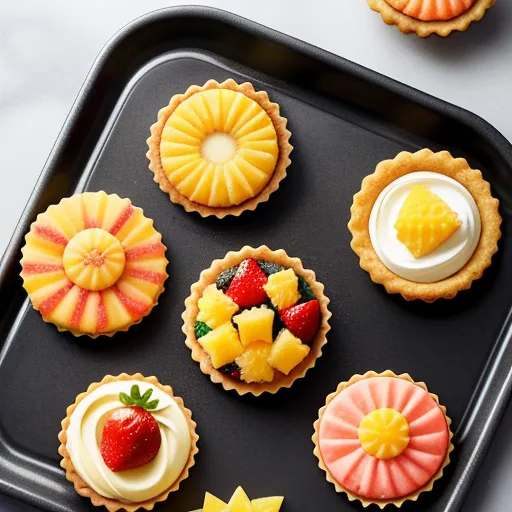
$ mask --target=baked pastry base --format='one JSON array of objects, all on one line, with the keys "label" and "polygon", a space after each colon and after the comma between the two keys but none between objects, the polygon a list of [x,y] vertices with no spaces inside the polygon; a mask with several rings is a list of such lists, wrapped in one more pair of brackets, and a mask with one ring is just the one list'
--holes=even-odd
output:
[{"label": "baked pastry base", "polygon": [[[377,373],[373,371],[369,371],[362,375],[357,374],[353,376],[346,382],[341,382],[335,391],[327,396],[326,403],[319,411],[319,417],[314,424],[314,432],[312,439],[315,446],[313,453],[318,459],[318,465],[326,474],[326,480],[334,485],[337,493],[345,493],[350,501],[360,501],[364,508],[374,503],[382,509],[387,505],[392,504],[400,508],[405,501],[416,501],[421,493],[432,490],[434,482],[442,477],[444,469],[450,462],[450,454],[454,447],[451,441],[453,434],[450,429],[451,420],[446,413],[446,407],[440,404],[437,395],[429,392],[424,382],[416,382],[411,378],[409,374],[402,374],[398,375],[389,369],[381,373]],[[331,401],[346,388],[362,380],[373,377],[390,377],[399,378],[410,382],[420,387],[429,393],[442,410],[447,422],[449,434],[449,444],[445,459],[437,472],[428,482],[414,493],[395,500],[368,500],[360,496],[354,494],[347,490],[337,482],[327,468],[323,460],[319,446],[319,433],[320,423],[325,410]]]},{"label": "baked pastry base", "polygon": [[[115,512],[119,510],[125,510],[129,512],[133,512],[139,509],[152,510],[156,503],[166,500],[170,493],[178,490],[180,483],[188,477],[190,468],[195,464],[194,456],[198,453],[197,442],[199,438],[195,430],[197,425],[192,419],[192,412],[185,407],[182,398],[174,396],[172,388],[161,384],[155,376],[145,377],[139,373],[132,375],[124,373],[118,376],[107,375],[99,382],[91,383],[86,392],[78,395],[74,403],[67,408],[67,416],[61,421],[62,429],[58,436],[60,443],[58,451],[62,458],[60,465],[66,470],[66,479],[73,483],[75,490],[79,495],[90,499],[94,506],[103,506],[110,512]],[[66,447],[67,441],[67,430],[70,424],[71,415],[77,406],[88,394],[104,384],[116,381],[125,381],[134,380],[151,383],[173,398],[183,413],[188,425],[191,437],[191,447],[188,460],[180,475],[170,488],[154,498],[143,502],[133,503],[110,499],[99,494],[90,487],[76,472]]]},{"label": "baked pastry base", "polygon": [[465,31],[472,22],[482,19],[488,9],[494,5],[495,0],[476,0],[472,7],[464,13],[456,17],[449,20],[437,21],[426,21],[417,19],[399,12],[384,0],[367,0],[370,8],[379,13],[386,24],[396,26],[404,33],[414,33],[423,38],[427,37],[434,33],[445,38],[453,31]]},{"label": "baked pastry base", "polygon": [[[374,173],[364,178],[360,192],[355,194],[351,210],[351,219],[348,226],[352,234],[351,247],[360,258],[360,266],[369,273],[372,281],[385,286],[387,292],[391,294],[399,293],[407,300],[421,299],[426,302],[432,302],[440,298],[452,299],[459,291],[469,289],[473,281],[480,278],[484,270],[491,265],[492,256],[499,250],[497,243],[501,235],[500,226],[502,220],[498,210],[499,201],[492,196],[489,183],[483,179],[481,171],[470,168],[468,162],[462,158],[453,158],[447,150],[435,154],[427,148],[414,153],[402,152],[392,160],[386,160],[379,163]],[[434,283],[418,283],[401,278],[388,269],[381,261],[373,248],[369,233],[369,219],[374,204],[383,189],[401,176],[418,171],[433,171],[451,177],[460,183],[470,192],[478,207],[481,219],[481,234],[479,243],[472,256],[463,268],[448,278]]]},{"label": "baked pastry base", "polygon": [[[223,259],[213,261],[210,268],[203,271],[198,282],[194,283],[191,287],[191,294],[185,301],[185,310],[182,316],[184,323],[182,329],[186,336],[186,344],[191,350],[191,356],[193,360],[200,363],[200,368],[203,373],[209,376],[212,382],[221,384],[226,391],[234,390],[241,395],[249,393],[258,396],[265,392],[274,394],[281,388],[289,388],[295,380],[304,377],[307,371],[315,366],[316,361],[322,354],[322,347],[327,343],[326,334],[330,329],[328,322],[331,314],[328,308],[329,300],[324,294],[324,286],[316,280],[315,272],[304,268],[300,259],[289,257],[284,250],[271,251],[266,245],[255,248],[246,246],[237,252],[228,252]],[[216,282],[217,277],[222,271],[237,265],[246,258],[251,258],[276,263],[292,269],[306,280],[320,304],[321,320],[315,339],[309,344],[310,350],[306,358],[286,375],[276,371],[273,381],[266,383],[247,383],[235,380],[217,370],[213,367],[209,356],[195,337],[194,326],[199,309],[198,302],[207,286]]]},{"label": "baked pastry base", "polygon": [[[291,162],[289,156],[293,148],[289,142],[291,134],[286,128],[287,122],[286,118],[281,117],[279,105],[271,102],[266,91],[256,92],[252,84],[247,82],[239,85],[232,78],[220,83],[214,80],[208,80],[204,86],[191,85],[184,94],[177,94],[172,97],[168,106],[164,107],[159,111],[157,122],[151,126],[151,135],[147,140],[149,149],[146,155],[150,162],[149,169],[154,173],[154,181],[158,183],[162,191],[168,193],[171,201],[182,205],[187,212],[196,211],[203,217],[214,216],[220,219],[229,215],[238,216],[245,210],[254,210],[259,204],[268,200],[271,193],[277,190],[282,179],[286,177],[286,170]],[[196,93],[212,89],[227,89],[239,92],[250,98],[260,105],[270,118],[276,132],[279,151],[278,158],[273,174],[267,184],[260,193],[240,204],[227,207],[212,207],[192,201],[179,192],[169,181],[162,166],[160,152],[160,146],[162,133],[167,121],[178,105]]]}]

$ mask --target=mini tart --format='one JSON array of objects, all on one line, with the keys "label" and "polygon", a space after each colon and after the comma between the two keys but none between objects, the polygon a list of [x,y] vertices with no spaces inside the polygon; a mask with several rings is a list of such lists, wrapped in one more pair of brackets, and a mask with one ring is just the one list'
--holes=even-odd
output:
[{"label": "mini tart", "polygon": [[203,217],[212,216],[222,218],[228,215],[239,216],[244,210],[254,210],[259,203],[267,201],[286,174],[286,169],[291,162],[289,157],[292,147],[289,143],[290,133],[286,128],[287,120],[280,115],[279,105],[271,102],[266,91],[256,91],[250,83],[237,84],[232,78],[220,83],[211,79],[203,86],[191,85],[184,94],[173,95],[168,106],[159,110],[157,122],[151,127],[151,135],[147,141],[149,148],[147,155],[150,162],[149,167],[162,191],[168,193],[171,201],[182,205],[187,212],[196,211]]},{"label": "mini tart", "polygon": [[[352,234],[351,247],[360,259],[360,266],[369,273],[372,281],[384,285],[389,294],[399,293],[407,300],[421,299],[426,302],[432,302],[440,298],[452,299],[459,291],[469,289],[473,281],[480,278],[484,270],[491,265],[492,256],[499,250],[497,243],[501,235],[500,226],[502,220],[498,210],[499,201],[492,196],[489,183],[483,179],[481,171],[471,168],[464,158],[453,158],[447,150],[435,154],[427,148],[414,153],[402,152],[392,160],[386,160],[379,163],[374,173],[364,178],[361,189],[355,196],[351,208],[351,219],[348,226]],[[406,175],[420,171],[437,173],[451,178],[463,186],[471,195],[478,209],[481,227],[479,240],[473,254],[462,268],[448,277],[436,282],[423,283],[405,279],[390,271],[379,258],[372,244],[369,229],[370,218],[374,204],[383,190],[398,179]]]},{"label": "mini tart", "polygon": [[326,479],[335,486],[337,492],[346,494],[350,501],[359,500],[365,508],[372,503],[378,505],[381,509],[390,504],[400,507],[406,500],[416,501],[421,493],[431,490],[435,481],[442,477],[444,468],[450,463],[449,455],[453,448],[450,428],[451,420],[446,415],[446,408],[440,404],[437,396],[429,392],[425,384],[414,382],[408,374],[397,375],[388,369],[381,374],[371,371],[361,375],[355,375],[347,382],[340,383],[336,391],[327,396],[326,403],[319,411],[319,417],[314,424],[313,444],[319,467],[326,473]]},{"label": "mini tart", "polygon": [[120,331],[125,331],[151,312],[164,288],[164,283],[168,276],[166,272],[167,260],[165,256],[166,247],[162,244],[161,235],[154,229],[152,220],[145,217],[142,210],[132,205],[131,201],[102,191],[82,193],[64,199],[57,205],[50,206],[46,212],[39,215],[25,238],[26,244],[22,250],[23,257],[21,261],[23,285],[31,300],[34,308],[40,312],[44,320],[55,324],[60,331],[71,331],[75,336],[88,335],[94,338],[101,335],[111,336]]},{"label": "mini tart", "polygon": [[[182,399],[174,396],[172,388],[161,384],[155,376],[145,377],[139,373],[132,375],[124,373],[118,376],[107,375],[101,381],[90,384],[86,392],[79,394],[74,403],[67,408],[65,418],[61,421],[62,429],[58,435],[60,443],[58,451],[62,458],[60,465],[65,469],[67,481],[72,482],[76,491],[79,495],[90,499],[94,506],[103,506],[110,512],[115,512],[119,510],[124,510],[131,512],[141,509],[152,510],[156,503],[166,500],[170,493],[178,490],[181,482],[188,478],[190,469],[195,463],[195,456],[198,452],[197,443],[199,438],[196,432],[196,424],[192,419],[191,411],[185,407]],[[67,448],[68,438],[68,431],[73,413],[79,404],[91,393],[102,386],[110,383],[122,381],[137,381],[152,384],[172,399],[182,412],[188,426],[190,434],[190,448],[189,457],[180,475],[166,491],[151,499],[141,502],[128,502],[108,498],[94,491],[80,476],[75,469]]]},{"label": "mini tart", "polygon": [[[308,369],[314,367],[317,358],[321,356],[323,347],[327,341],[326,334],[330,329],[328,321],[331,315],[327,307],[330,300],[324,295],[324,286],[316,280],[315,272],[303,268],[301,259],[289,257],[284,250],[271,251],[266,245],[255,248],[245,246],[238,252],[230,252],[222,259],[213,261],[211,267],[201,273],[199,281],[191,285],[191,294],[185,301],[183,332],[193,360],[200,363],[200,370],[211,378],[212,382],[221,384],[225,390],[234,390],[241,395],[249,393],[258,396],[265,392],[275,393],[281,388],[291,386],[296,379],[304,377]],[[254,281],[242,279],[237,269],[250,268],[249,273],[253,272]],[[216,344],[222,348],[218,353],[208,352],[203,346]],[[246,282],[249,288],[257,279],[261,279],[249,295],[245,295]],[[260,293],[257,304],[247,302],[247,297]],[[295,318],[304,320],[304,329],[296,329]],[[213,309],[223,313],[222,319],[216,313],[210,316],[208,311]],[[311,320],[316,313],[316,323],[311,331]],[[221,362],[218,357],[219,353],[227,357]],[[254,374],[251,370],[257,367],[261,373]],[[266,317],[272,315],[269,326]],[[213,308],[206,307],[213,303]]]},{"label": "mini tart", "polygon": [[404,33],[415,33],[421,37],[427,37],[434,33],[445,38],[453,31],[465,31],[472,22],[482,19],[488,9],[494,5],[495,0],[404,0],[368,0],[369,7],[379,13],[386,24],[396,26]]}]

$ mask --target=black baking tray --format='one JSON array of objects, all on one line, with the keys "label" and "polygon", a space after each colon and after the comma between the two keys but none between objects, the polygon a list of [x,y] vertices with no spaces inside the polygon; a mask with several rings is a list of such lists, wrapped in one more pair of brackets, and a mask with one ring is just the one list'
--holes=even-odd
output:
[{"label": "black baking tray", "polygon": [[[92,382],[108,374],[139,371],[171,384],[192,410],[200,437],[200,453],[187,481],[156,509],[183,512],[199,508],[206,489],[226,499],[239,484],[253,497],[285,494],[284,512],[332,512],[358,510],[360,506],[337,494],[318,468],[310,438],[318,410],[338,382],[370,369],[410,373],[417,381],[425,381],[447,407],[455,429],[453,461],[432,492],[402,506],[404,511],[452,512],[459,509],[508,400],[511,389],[512,347],[511,343],[512,259],[511,219],[512,215],[512,147],[494,128],[475,115],[309,45],[226,12],[206,8],[190,7],[159,10],[130,23],[107,44],[92,68],[48,160],[0,265],[0,320],[0,490],[48,510],[80,512],[94,509],[89,501],[77,496],[59,466],[57,434],[67,405]],[[389,296],[361,270],[351,248],[347,224],[353,195],[378,162],[402,150],[447,149],[481,169],[501,203],[504,233],[497,256],[483,278],[453,300],[427,304]],[[323,356],[305,378],[274,396],[240,398],[212,384],[191,359],[181,331],[183,302],[201,270],[230,250],[264,243],[302,258],[305,266],[315,270],[331,300],[332,328]],[[28,302],[18,274],[22,239],[38,213],[72,193],[100,189],[129,198],[154,220],[168,248],[170,278],[157,308],[139,325],[110,339],[76,338],[44,322]],[[147,167],[145,139],[160,107],[191,85],[230,77],[268,91],[289,121],[294,149],[288,176],[268,202],[238,218],[204,219],[170,202],[153,181]]]}]

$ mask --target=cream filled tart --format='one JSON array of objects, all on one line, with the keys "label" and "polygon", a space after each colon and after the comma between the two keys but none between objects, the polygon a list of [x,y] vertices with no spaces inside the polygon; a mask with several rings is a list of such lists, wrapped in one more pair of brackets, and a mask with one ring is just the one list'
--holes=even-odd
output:
[{"label": "cream filled tart", "polygon": [[280,115],[279,105],[271,102],[266,91],[256,91],[250,83],[237,84],[234,80],[229,79],[222,83],[210,80],[203,86],[192,86],[183,94],[173,95],[168,106],[159,110],[157,122],[151,127],[151,135],[147,141],[149,148],[147,155],[150,162],[149,167],[162,191],[168,193],[171,201],[182,205],[187,212],[196,211],[205,217],[213,215],[222,218],[228,215],[239,215],[246,210],[254,210],[259,203],[266,201],[286,175],[286,169],[290,163],[289,155],[293,147],[289,143],[290,133],[286,128],[287,120]]},{"label": "cream filled tart", "polygon": [[396,25],[404,34],[413,32],[423,38],[435,33],[441,36],[447,36],[453,31],[465,31],[472,22],[480,20],[485,14],[488,9],[494,5],[495,0],[368,0],[369,6],[375,11],[380,13],[385,23],[389,25]]},{"label": "cream filled tart", "polygon": [[185,342],[192,352],[192,358],[200,364],[201,371],[209,376],[214,383],[221,383],[225,390],[235,390],[240,394],[250,393],[257,395],[267,392],[274,393],[282,387],[290,387],[297,378],[303,377],[309,368],[313,367],[326,341],[326,334],[329,330],[328,319],[331,315],[327,308],[329,301],[323,292],[324,288],[316,279],[314,272],[304,269],[299,258],[291,258],[282,250],[272,251],[266,246],[254,248],[246,246],[241,251],[228,253],[223,260],[214,260],[211,267],[201,273],[200,280],[191,286],[191,294],[185,302],[184,323],[183,330],[187,337]]},{"label": "cream filled tart", "polygon": [[91,500],[94,506],[103,506],[111,512],[122,510],[133,512],[140,508],[151,510],[157,502],[164,501],[170,493],[177,490],[181,482],[188,477],[189,470],[194,464],[198,438],[190,410],[186,409],[181,398],[175,397],[170,386],[164,386],[154,377],[145,377],[140,374],[130,375],[122,374],[116,377],[108,375],[100,382],[91,384],[87,391],[77,396],[75,403],[69,406],[58,437],[60,442],[59,453],[62,457],[61,465],[66,471],[66,478],[73,483],[77,493]]},{"label": "cream filled tart", "polygon": [[74,335],[110,336],[119,331],[124,331],[150,313],[165,285],[167,261],[160,234],[154,229],[152,220],[145,217],[142,210],[132,205],[131,201],[101,191],[83,193],[64,199],[57,205],[50,206],[46,212],[39,215],[25,238],[26,243],[22,250],[23,257],[21,261],[23,285],[29,296],[35,309],[39,311],[45,321],[54,323],[60,331],[71,331]]},{"label": "cream filled tart", "polygon": [[319,461],[319,467],[325,471],[327,480],[335,485],[336,491],[346,493],[350,501],[359,500],[365,507],[374,503],[382,508],[390,504],[400,507],[407,500],[417,500],[421,492],[431,491],[435,481],[442,476],[444,467],[450,462],[449,454],[453,449],[451,442],[450,420],[446,414],[446,408],[440,404],[437,396],[428,392],[425,383],[415,383],[408,374],[397,375],[389,370],[380,374],[370,371],[363,375],[355,375],[347,382],[340,383],[336,391],[327,397],[325,406],[320,409],[319,418],[314,425],[314,453]]},{"label": "cream filled tart", "polygon": [[468,289],[490,264],[500,236],[501,217],[498,210],[499,202],[492,196],[489,183],[484,180],[480,171],[470,168],[465,159],[452,157],[446,150],[438,153],[425,149],[413,154],[402,151],[395,159],[380,162],[374,173],[363,180],[361,191],[356,194],[351,209],[351,219],[348,226],[353,236],[351,246],[360,259],[360,266],[368,272],[373,281],[384,285],[388,293],[400,293],[406,300],[421,299],[429,303],[439,298],[452,298],[461,290]]}]

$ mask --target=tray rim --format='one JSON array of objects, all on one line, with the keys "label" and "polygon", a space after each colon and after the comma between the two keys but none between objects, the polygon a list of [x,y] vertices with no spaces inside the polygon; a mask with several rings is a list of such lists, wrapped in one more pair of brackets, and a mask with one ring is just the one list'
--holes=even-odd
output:
[{"label": "tray rim", "polygon": [[[476,114],[407,85],[313,45],[243,17],[218,8],[202,6],[175,6],[152,11],[131,21],[114,34],[106,43],[93,63],[65,120],[62,128],[38,178],[0,262],[0,296],[8,284],[10,272],[18,264],[19,250],[23,244],[24,237],[37,213],[37,201],[51,178],[59,155],[80,115],[87,107],[87,99],[108,59],[115,53],[118,46],[138,30],[153,23],[184,17],[218,21],[299,53],[368,82],[372,82],[384,89],[434,112],[442,112],[444,116],[470,127],[491,146],[512,170],[512,145],[495,127]],[[465,414],[461,421],[462,438],[467,434],[480,411],[483,400],[476,391],[483,386],[484,393],[492,397],[492,406],[481,431],[474,443],[466,468],[462,470],[450,496],[446,497],[444,512],[455,512],[459,509],[512,395],[512,348],[510,342],[512,338],[512,306],[502,327],[466,411],[474,405],[476,410]],[[59,506],[44,497],[35,495],[33,491],[12,484],[0,477],[0,492],[22,500],[35,506],[50,506],[55,510],[62,510]],[[0,345],[0,357],[5,349],[3,339]],[[7,450],[14,453],[18,450],[7,445]],[[17,452],[17,457],[24,457],[23,452]],[[0,458],[0,468],[4,461]],[[0,438],[0,445],[5,443]]]}]

